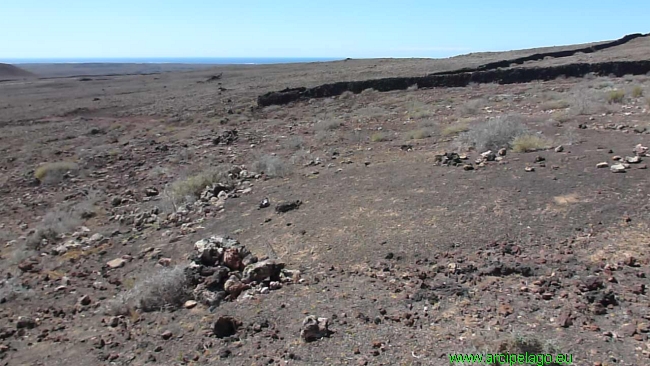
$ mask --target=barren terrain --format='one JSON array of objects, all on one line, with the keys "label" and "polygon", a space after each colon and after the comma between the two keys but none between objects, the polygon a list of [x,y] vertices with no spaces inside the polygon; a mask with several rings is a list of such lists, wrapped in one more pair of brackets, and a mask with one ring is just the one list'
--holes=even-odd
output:
[{"label": "barren terrain", "polygon": [[[474,84],[461,88],[422,88],[385,92],[371,90],[260,108],[256,103],[258,95],[290,87],[312,87],[327,83],[451,71],[542,52],[539,50],[461,56],[443,60],[354,60],[310,64],[216,67],[206,70],[137,75],[20,80],[0,82],[0,271],[0,363],[6,365],[449,365],[449,353],[560,353],[573,355],[573,365],[650,365],[650,305],[647,293],[650,257],[648,158],[650,139],[650,76],[564,78],[523,84]],[[599,52],[535,62],[546,65],[617,60],[647,60],[650,49],[646,36]]]}]

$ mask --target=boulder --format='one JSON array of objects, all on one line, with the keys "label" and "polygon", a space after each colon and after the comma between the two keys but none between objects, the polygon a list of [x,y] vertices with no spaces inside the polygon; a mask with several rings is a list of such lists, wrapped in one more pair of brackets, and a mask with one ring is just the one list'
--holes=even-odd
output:
[{"label": "boulder", "polygon": [[328,327],[329,327],[329,320],[326,318],[317,318],[314,316],[307,316],[303,321],[301,331],[301,338],[306,342],[310,342],[318,340],[330,336],[331,332]]},{"label": "boulder", "polygon": [[229,316],[220,316],[213,326],[213,332],[217,338],[222,338],[229,337],[236,334],[237,330],[242,324],[241,322]]},{"label": "boulder", "polygon": [[245,283],[256,282],[260,282],[268,278],[274,279],[279,277],[280,272],[281,272],[285,265],[284,263],[269,259],[264,261],[252,264],[246,267],[243,272],[243,277],[242,281]]}]

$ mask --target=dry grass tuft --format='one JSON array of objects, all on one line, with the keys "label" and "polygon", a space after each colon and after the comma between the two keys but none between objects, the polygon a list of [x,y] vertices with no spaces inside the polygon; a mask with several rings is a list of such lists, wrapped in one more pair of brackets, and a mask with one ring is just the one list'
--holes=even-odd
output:
[{"label": "dry grass tuft", "polygon": [[564,100],[553,100],[542,103],[540,107],[544,110],[554,110],[565,109],[569,107],[570,105],[571,104]]},{"label": "dry grass tuft", "polygon": [[420,139],[424,139],[432,136],[432,134],[430,130],[426,128],[419,128],[421,129],[410,130],[412,131],[408,131],[404,134],[405,139],[413,140]]},{"label": "dry grass tuft", "polygon": [[567,111],[556,111],[551,114],[551,119],[552,119],[558,122],[563,123],[570,121],[572,117],[570,113],[567,113]]},{"label": "dry grass tuft", "polygon": [[635,86],[632,90],[631,92],[631,96],[634,98],[639,98],[643,96],[644,95],[644,91],[642,87],[640,86]]},{"label": "dry grass tuft", "polygon": [[217,183],[229,183],[232,181],[229,177],[229,167],[222,165],[176,181],[171,184],[169,191],[170,198],[175,202],[180,202],[197,198],[205,188]]},{"label": "dry grass tuft", "polygon": [[550,145],[549,141],[537,135],[528,134],[526,135],[517,136],[513,141],[512,144],[513,151],[518,152],[530,152],[545,149]]},{"label": "dry grass tuft", "polygon": [[449,136],[456,135],[465,132],[469,131],[469,127],[467,123],[459,121],[460,122],[445,127],[442,131],[441,134],[444,136]]},{"label": "dry grass tuft", "polygon": [[370,136],[370,141],[373,142],[381,142],[388,141],[389,139],[389,135],[383,132],[376,132]]},{"label": "dry grass tuft", "polygon": [[34,177],[43,183],[50,183],[54,184],[62,181],[68,173],[76,173],[79,169],[77,164],[73,162],[67,161],[60,161],[62,162],[47,163],[40,166],[36,169],[34,173]]},{"label": "dry grass tuft", "polygon": [[435,113],[428,104],[422,102],[415,100],[417,101],[412,101],[408,104],[407,108],[409,117],[413,119],[420,119],[429,118],[435,115]]},{"label": "dry grass tuft", "polygon": [[606,98],[607,102],[611,104],[616,103],[622,103],[625,97],[625,92],[621,90],[613,90],[609,92],[608,91]]}]

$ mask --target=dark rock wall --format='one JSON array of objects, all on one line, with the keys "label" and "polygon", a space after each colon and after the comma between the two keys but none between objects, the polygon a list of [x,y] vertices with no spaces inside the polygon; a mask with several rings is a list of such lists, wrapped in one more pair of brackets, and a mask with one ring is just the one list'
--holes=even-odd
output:
[{"label": "dark rock wall", "polygon": [[650,73],[650,61],[619,61],[617,62],[591,63],[579,63],[548,67],[523,68],[515,69],[496,69],[492,70],[442,74],[436,74],[419,77],[396,77],[361,81],[341,82],[326,84],[311,88],[297,88],[267,93],[258,97],[258,106],[280,105],[303,99],[330,97],[339,95],[347,91],[358,93],[369,88],[382,92],[394,90],[404,90],[413,85],[426,88],[435,87],[463,87],[471,83],[497,83],[502,84],[525,83],[539,80],[544,81],[552,80],[561,76],[570,77],[581,77],[587,74],[592,73],[601,76],[613,75],[619,77],[626,75],[640,75]]}]

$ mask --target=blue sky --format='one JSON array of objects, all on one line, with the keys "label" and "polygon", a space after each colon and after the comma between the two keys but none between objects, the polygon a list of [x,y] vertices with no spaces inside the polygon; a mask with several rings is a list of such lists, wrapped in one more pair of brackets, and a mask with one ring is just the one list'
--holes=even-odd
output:
[{"label": "blue sky", "polygon": [[471,52],[505,50],[615,39],[630,33],[650,33],[650,1],[554,0],[539,1],[401,0],[330,0],[326,1],[292,0],[242,0],[234,1],[212,0],[58,0],[0,0],[0,60],[12,58],[131,57],[443,57]]}]

